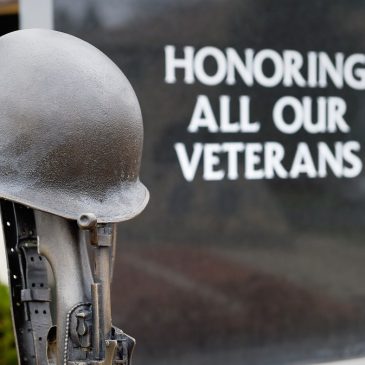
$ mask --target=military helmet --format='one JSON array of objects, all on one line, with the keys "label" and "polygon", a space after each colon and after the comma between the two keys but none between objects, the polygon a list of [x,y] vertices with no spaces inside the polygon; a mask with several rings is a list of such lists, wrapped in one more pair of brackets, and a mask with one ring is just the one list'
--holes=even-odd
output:
[{"label": "military helmet", "polygon": [[0,197],[67,218],[76,219],[84,213],[93,213],[99,222],[117,222],[129,219],[141,212],[147,204],[149,196],[148,189],[139,181],[139,173],[143,140],[143,125],[139,103],[129,82],[122,72],[106,55],[88,43],[70,35],[50,30],[29,29],[10,33],[0,38]]}]

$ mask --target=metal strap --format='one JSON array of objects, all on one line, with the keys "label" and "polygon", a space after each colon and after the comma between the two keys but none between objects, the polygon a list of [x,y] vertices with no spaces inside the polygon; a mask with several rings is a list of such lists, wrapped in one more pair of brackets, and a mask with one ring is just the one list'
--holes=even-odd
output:
[{"label": "metal strap", "polygon": [[51,300],[51,293],[50,289],[39,289],[33,288],[35,289],[23,289],[21,292],[21,298],[22,302],[50,302]]},{"label": "metal strap", "polygon": [[13,320],[16,336],[17,347],[20,365],[26,365],[47,364],[47,337],[52,324],[50,305],[51,295],[48,287],[47,264],[46,259],[37,253],[37,237],[33,210],[24,206],[3,200],[0,205],[1,209],[9,271],[9,280],[11,289],[12,309]]}]

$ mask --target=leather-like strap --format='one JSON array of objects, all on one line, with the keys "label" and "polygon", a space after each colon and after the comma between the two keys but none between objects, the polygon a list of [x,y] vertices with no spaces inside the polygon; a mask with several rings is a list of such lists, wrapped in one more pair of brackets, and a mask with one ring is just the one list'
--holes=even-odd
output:
[{"label": "leather-like strap", "polygon": [[37,247],[37,236],[33,210],[24,206],[9,201],[1,200],[1,210],[9,272],[9,280],[11,291],[13,321],[15,330],[19,361],[20,365],[28,365],[47,364],[47,337],[52,324],[50,308],[51,295],[48,287],[47,264],[46,259],[38,254]]}]

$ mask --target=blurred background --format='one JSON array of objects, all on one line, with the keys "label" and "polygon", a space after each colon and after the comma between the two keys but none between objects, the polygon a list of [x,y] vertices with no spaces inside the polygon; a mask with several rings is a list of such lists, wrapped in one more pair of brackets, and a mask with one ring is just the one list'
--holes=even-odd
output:
[{"label": "blurred background", "polygon": [[[270,90],[257,86],[248,89],[243,84],[206,87],[200,84],[186,85],[181,82],[171,85],[165,83],[165,45],[174,45],[180,50],[185,46],[245,49],[294,49],[304,54],[309,51],[356,53],[363,53],[365,44],[365,2],[354,0],[278,0],[274,2],[269,0],[25,0],[21,2],[0,1],[0,34],[24,27],[46,27],[72,34],[91,43],[108,55],[123,71],[136,91],[144,117],[145,139],[141,178],[151,192],[151,201],[145,212],[136,219],[119,225],[119,244],[113,284],[113,322],[138,340],[133,364],[258,365],[310,364],[365,357],[365,244],[365,182],[363,174],[353,179],[340,179],[330,176],[324,179],[268,180],[204,181],[200,168],[194,181],[188,183],[182,175],[174,148],[174,143],[241,141],[281,141],[291,154],[300,140],[310,143],[355,139],[362,144],[365,136],[364,109],[364,92],[345,87],[340,90],[332,86],[322,89],[276,87]],[[257,135],[212,135],[202,132],[193,135],[186,132],[198,94],[208,95],[213,101],[225,93],[236,99],[243,94],[251,94],[260,119],[270,121],[273,102],[283,95],[304,96],[340,96],[346,100],[348,107],[346,118],[352,129],[348,135],[312,135],[301,133],[291,136],[283,136],[268,123]],[[5,282],[5,264],[1,263],[1,279]],[[0,291],[0,301],[7,297]]]}]

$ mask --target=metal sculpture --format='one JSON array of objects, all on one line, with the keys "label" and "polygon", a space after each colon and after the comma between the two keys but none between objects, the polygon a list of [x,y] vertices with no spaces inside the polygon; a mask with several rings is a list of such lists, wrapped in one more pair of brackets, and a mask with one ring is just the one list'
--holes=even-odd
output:
[{"label": "metal sculpture", "polygon": [[[1,209],[8,263],[12,298],[12,309],[20,365],[90,365],[130,364],[135,340],[111,324],[110,287],[116,244],[116,223],[133,218],[145,208],[149,197],[148,191],[139,180],[139,172],[143,139],[143,124],[139,105],[132,87],[121,71],[108,57],[91,45],[75,37],[55,31],[33,29],[10,33],[0,38],[0,185]],[[92,249],[90,265],[88,244]]]}]

